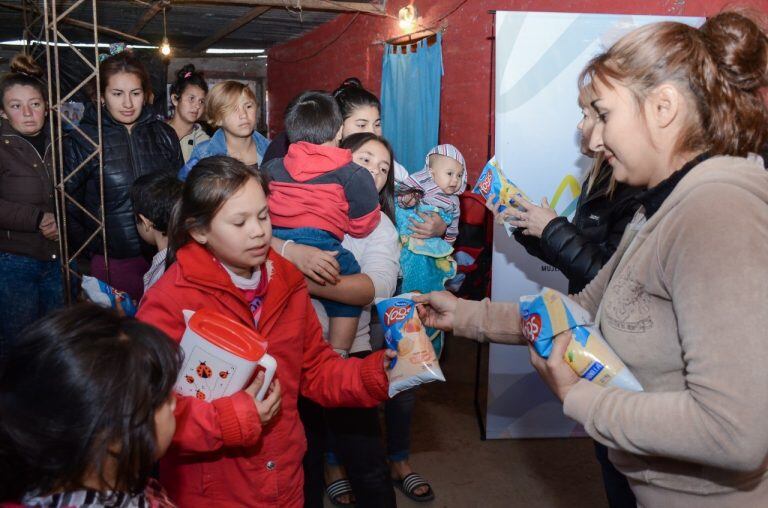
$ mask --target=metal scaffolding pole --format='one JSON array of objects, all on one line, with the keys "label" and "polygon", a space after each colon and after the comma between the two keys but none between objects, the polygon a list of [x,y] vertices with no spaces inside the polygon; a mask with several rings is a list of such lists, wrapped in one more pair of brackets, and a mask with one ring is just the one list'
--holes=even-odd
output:
[{"label": "metal scaffolding pole", "polygon": [[22,0],[21,5],[23,24],[22,39],[25,43],[24,52],[37,60],[44,54],[44,46],[36,43],[40,41],[45,37],[43,33],[45,26],[42,13],[38,4],[35,0]]},{"label": "metal scaffolding pole", "polygon": [[[92,139],[62,113],[62,106],[80,90],[91,82],[95,82],[95,104],[101,104],[99,75],[97,5],[97,0],[78,0],[71,3],[62,13],[58,13],[57,0],[42,0],[45,38],[45,47],[49,104],[51,113],[49,121],[54,172],[55,201],[58,212],[59,246],[67,300],[71,301],[73,278],[79,277],[75,269],[77,260],[91,242],[100,235],[108,274],[107,241],[105,231],[103,162],[101,120],[101,108],[97,108],[98,122],[97,139]],[[94,160],[98,163],[98,173],[101,205],[98,217],[89,212],[85,206],[67,192],[65,183],[75,175],[91,166]],[[91,4],[91,16],[93,51],[92,55],[87,56],[66,37],[59,29],[65,18],[80,8]],[[60,75],[61,65],[59,47],[68,48],[86,64],[90,72],[77,86],[66,94],[62,95]],[[79,166],[68,171],[64,168],[63,141],[66,132],[65,125],[76,132],[92,146],[92,151]],[[96,224],[96,228],[82,245],[70,245],[67,238],[67,208],[72,204]]]}]

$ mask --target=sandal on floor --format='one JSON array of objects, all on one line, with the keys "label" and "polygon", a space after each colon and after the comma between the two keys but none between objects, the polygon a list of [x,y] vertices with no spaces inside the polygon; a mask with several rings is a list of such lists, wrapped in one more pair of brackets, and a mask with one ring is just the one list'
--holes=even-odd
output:
[{"label": "sandal on floor", "polygon": [[333,505],[339,507],[354,507],[354,501],[347,503],[343,503],[338,499],[345,495],[354,496],[351,484],[348,479],[342,478],[331,483],[326,486],[326,494]]},{"label": "sandal on floor", "polygon": [[[417,473],[410,473],[401,480],[394,480],[394,484],[410,499],[417,502],[426,502],[434,500],[435,496],[431,487],[427,481]],[[426,486],[428,491],[420,495],[415,495],[415,490],[422,486]]]}]

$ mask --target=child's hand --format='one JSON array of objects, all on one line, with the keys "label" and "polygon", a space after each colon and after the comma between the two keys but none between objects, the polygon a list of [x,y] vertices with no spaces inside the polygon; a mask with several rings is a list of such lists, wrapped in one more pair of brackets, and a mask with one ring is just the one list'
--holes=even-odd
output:
[{"label": "child's hand", "polygon": [[263,401],[257,401],[256,396],[264,381],[264,372],[260,371],[252,382],[244,391],[253,398],[262,426],[266,426],[279,412],[281,405],[281,389],[279,380],[274,380],[271,384],[266,396]]},{"label": "child's hand", "polygon": [[404,208],[411,208],[417,205],[419,201],[418,193],[414,192],[409,192],[411,193],[403,194],[400,198],[400,205]]},{"label": "child's hand", "polygon": [[389,349],[385,349],[385,352],[383,358],[383,366],[386,371],[389,368],[392,361],[397,355],[396,351]]}]

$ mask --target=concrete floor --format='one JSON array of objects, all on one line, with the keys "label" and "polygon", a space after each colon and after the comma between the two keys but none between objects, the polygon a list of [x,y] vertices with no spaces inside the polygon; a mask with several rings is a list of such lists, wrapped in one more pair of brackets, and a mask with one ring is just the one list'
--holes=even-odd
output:
[{"label": "concrete floor", "polygon": [[449,338],[446,346],[447,356],[441,364],[448,382],[425,385],[419,389],[413,428],[411,465],[430,482],[437,497],[432,503],[415,503],[398,492],[398,507],[494,508],[522,507],[531,508],[601,508],[607,506],[601,483],[599,467],[595,459],[591,439],[481,440],[473,404],[473,395],[476,345],[466,340]]}]

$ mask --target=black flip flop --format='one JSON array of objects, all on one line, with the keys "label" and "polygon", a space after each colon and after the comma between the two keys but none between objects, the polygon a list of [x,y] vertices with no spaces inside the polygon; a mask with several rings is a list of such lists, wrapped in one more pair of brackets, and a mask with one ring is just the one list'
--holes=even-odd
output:
[{"label": "black flip flop", "polygon": [[[435,499],[434,493],[429,483],[417,473],[410,473],[401,480],[395,480],[394,484],[410,499],[417,502],[428,502]],[[425,494],[417,495],[415,494],[415,490],[422,486],[426,486],[428,490]]]},{"label": "black flip flop", "polygon": [[354,496],[351,484],[348,479],[342,478],[331,483],[326,486],[326,494],[333,505],[339,507],[353,507],[355,506],[354,502],[348,503],[343,503],[339,501],[340,497],[345,495]]}]

